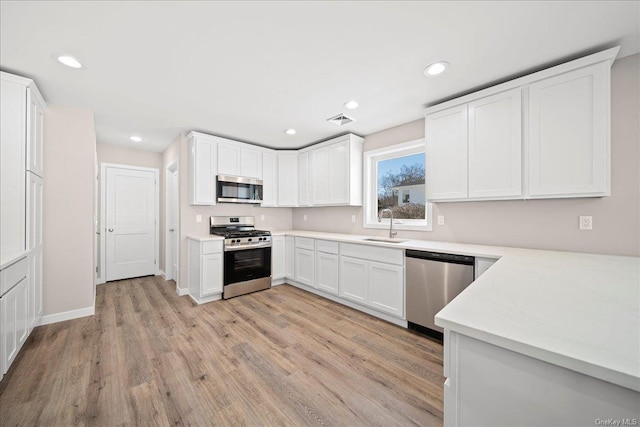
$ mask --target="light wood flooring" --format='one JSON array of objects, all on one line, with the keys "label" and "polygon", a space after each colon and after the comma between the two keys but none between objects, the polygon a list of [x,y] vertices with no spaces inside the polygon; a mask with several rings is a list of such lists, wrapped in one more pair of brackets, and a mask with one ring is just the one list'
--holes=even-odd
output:
[{"label": "light wood flooring", "polygon": [[232,299],[196,306],[188,296],[177,297],[174,284],[155,276],[109,283],[97,287],[96,315],[36,328],[0,385],[0,422],[1,426],[142,425],[265,425],[382,426],[405,425],[434,426],[442,424],[443,404],[442,346],[409,331],[288,285]]}]

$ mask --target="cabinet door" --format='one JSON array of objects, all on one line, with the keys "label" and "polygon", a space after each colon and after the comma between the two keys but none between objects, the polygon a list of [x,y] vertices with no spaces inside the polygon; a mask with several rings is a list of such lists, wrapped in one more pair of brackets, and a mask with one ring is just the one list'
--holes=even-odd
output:
[{"label": "cabinet door", "polygon": [[453,199],[464,199],[468,197],[467,184],[467,105],[465,104],[427,115],[425,120],[426,150],[426,176],[427,196],[428,200],[433,201]]},{"label": "cabinet door", "polygon": [[295,280],[295,241],[294,237],[290,236],[286,236],[285,241],[285,275],[287,279]]},{"label": "cabinet door", "polygon": [[318,289],[338,296],[339,290],[339,259],[338,255],[320,252],[316,252],[316,283]]},{"label": "cabinet door", "polygon": [[468,119],[469,123],[468,148],[469,198],[486,198],[520,196],[522,192],[521,166],[522,162],[521,147],[521,88],[487,97],[468,104]]},{"label": "cabinet door", "polygon": [[349,141],[344,141],[331,145],[327,148],[327,152],[329,171],[328,181],[329,187],[329,204],[349,204],[350,177],[349,170]]},{"label": "cabinet door", "polygon": [[368,262],[359,259],[341,256],[339,270],[339,295],[344,298],[363,304],[367,304],[368,272]]},{"label": "cabinet door", "polygon": [[28,278],[25,278],[18,284],[5,294],[0,300],[0,304],[2,304],[2,321],[0,325],[0,331],[2,335],[2,353],[4,372],[5,374],[8,369],[15,358],[20,348],[20,342],[19,337],[21,333],[19,329],[19,311],[22,309],[20,301],[21,299],[20,295],[21,289],[25,287]]},{"label": "cabinet door", "polygon": [[223,252],[201,256],[202,277],[201,278],[202,296],[209,296],[215,294],[221,293],[223,289]]},{"label": "cabinet door", "polygon": [[26,166],[29,171],[42,177],[43,175],[43,158],[44,122],[44,109],[42,105],[29,87],[27,90],[28,109],[27,114],[27,128],[27,162]]},{"label": "cabinet door", "polygon": [[299,179],[298,172],[298,156],[297,152],[283,154],[279,152],[278,157],[278,168],[277,172],[278,180],[278,206],[290,206],[294,207],[298,205],[298,183]]},{"label": "cabinet door", "polygon": [[270,151],[265,151],[262,155],[262,164],[263,194],[262,207],[274,207],[278,205],[278,176],[277,157],[275,153]]},{"label": "cabinet door", "polygon": [[404,267],[374,262],[369,262],[369,305],[374,308],[404,319]]},{"label": "cabinet door", "polygon": [[311,170],[311,177],[309,185],[311,197],[310,201],[311,205],[325,205],[330,204],[330,182],[329,151],[327,147],[316,149],[310,152],[309,163]]},{"label": "cabinet door", "polygon": [[218,174],[225,175],[240,176],[241,171],[240,167],[241,159],[241,151],[240,147],[229,142],[220,142],[218,145]]},{"label": "cabinet door", "polygon": [[190,204],[195,205],[216,205],[216,179],[218,163],[217,156],[217,142],[206,140],[201,137],[195,137],[190,143],[190,164],[191,170],[189,171],[191,188],[190,189]]},{"label": "cabinet door", "polygon": [[298,163],[299,180],[298,183],[299,198],[298,199],[299,206],[310,206],[309,176],[310,178],[309,161],[309,152],[304,152],[299,154]]},{"label": "cabinet door", "polygon": [[529,144],[528,148],[529,164],[529,194],[532,198],[554,197],[603,196],[610,194],[609,173],[610,151],[609,130],[609,107],[610,103],[609,90],[609,68],[605,62],[533,83],[529,87]]},{"label": "cabinet door", "polygon": [[243,146],[240,151],[240,176],[247,177],[251,177],[261,179],[263,179],[262,162],[262,151],[246,147]]},{"label": "cabinet door", "polygon": [[25,158],[26,102],[26,90],[24,86],[13,82],[2,79],[0,92],[0,204],[2,211],[0,218],[0,259],[13,258],[25,249]]},{"label": "cabinet door", "polygon": [[315,286],[314,279],[314,266],[315,262],[314,255],[314,251],[300,248],[295,248],[295,280],[299,283],[314,287]]},{"label": "cabinet door", "polygon": [[272,280],[285,278],[286,251],[285,248],[285,236],[274,236],[272,239]]},{"label": "cabinet door", "polygon": [[37,175],[27,171],[26,177],[27,181],[26,216],[27,220],[26,229],[26,241],[27,245],[26,249],[29,250],[42,245],[42,220],[43,198],[43,179]]}]

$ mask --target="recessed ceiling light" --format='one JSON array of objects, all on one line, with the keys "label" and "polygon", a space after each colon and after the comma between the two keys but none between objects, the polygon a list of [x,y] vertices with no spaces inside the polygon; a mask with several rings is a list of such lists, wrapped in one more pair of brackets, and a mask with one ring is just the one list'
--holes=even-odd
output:
[{"label": "recessed ceiling light", "polygon": [[132,136],[130,137],[131,141],[136,142],[141,142],[142,140],[142,138],[138,136]]},{"label": "recessed ceiling light", "polygon": [[296,134],[296,130],[291,128],[292,129],[288,129],[284,131],[287,135],[294,135]]},{"label": "recessed ceiling light", "polygon": [[82,68],[82,64],[75,58],[73,56],[67,55],[61,55],[56,57],[57,60],[61,63],[69,67],[77,69]]},{"label": "recessed ceiling light", "polygon": [[440,61],[431,64],[425,68],[424,73],[427,76],[433,76],[438,75],[445,71],[448,67],[449,63],[444,61]]},{"label": "recessed ceiling light", "polygon": [[344,103],[344,106],[349,109],[355,109],[359,106],[358,102],[354,100],[347,101],[349,102]]}]

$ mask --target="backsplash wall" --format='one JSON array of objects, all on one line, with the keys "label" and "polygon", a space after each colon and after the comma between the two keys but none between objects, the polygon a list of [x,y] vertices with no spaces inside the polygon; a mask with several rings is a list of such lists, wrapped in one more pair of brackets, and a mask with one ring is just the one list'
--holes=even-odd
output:
[{"label": "backsplash wall", "polygon": [[[433,232],[399,231],[398,237],[407,238],[529,248],[640,256],[640,100],[640,53],[616,61],[612,68],[612,94],[611,117],[612,147],[612,196],[604,198],[589,198],[545,200],[443,203],[433,204],[434,219],[439,214],[445,216],[445,226],[434,225]],[[323,208],[293,208],[293,229],[384,236],[388,230],[364,229],[362,207],[327,207]],[[365,151],[424,137],[424,120],[422,119],[369,135],[364,140]],[[579,215],[593,215],[593,230],[583,232],[577,228]],[[351,220],[352,214],[356,216],[355,224]]]}]

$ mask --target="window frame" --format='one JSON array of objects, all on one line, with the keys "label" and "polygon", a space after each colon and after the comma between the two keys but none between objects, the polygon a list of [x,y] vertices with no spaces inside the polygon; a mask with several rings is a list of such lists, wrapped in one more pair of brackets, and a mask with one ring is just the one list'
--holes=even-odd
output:
[{"label": "window frame", "polygon": [[[425,153],[426,144],[424,138],[414,140],[363,152],[363,164],[364,162],[363,175],[364,190],[363,199],[363,227],[374,229],[388,229],[390,219],[385,217],[379,223],[377,219],[378,181],[378,170],[377,165],[379,161],[400,157],[408,156],[414,154]],[[400,230],[423,231],[433,231],[433,226],[432,203],[429,203],[425,195],[425,219],[394,219],[394,229]]]}]

